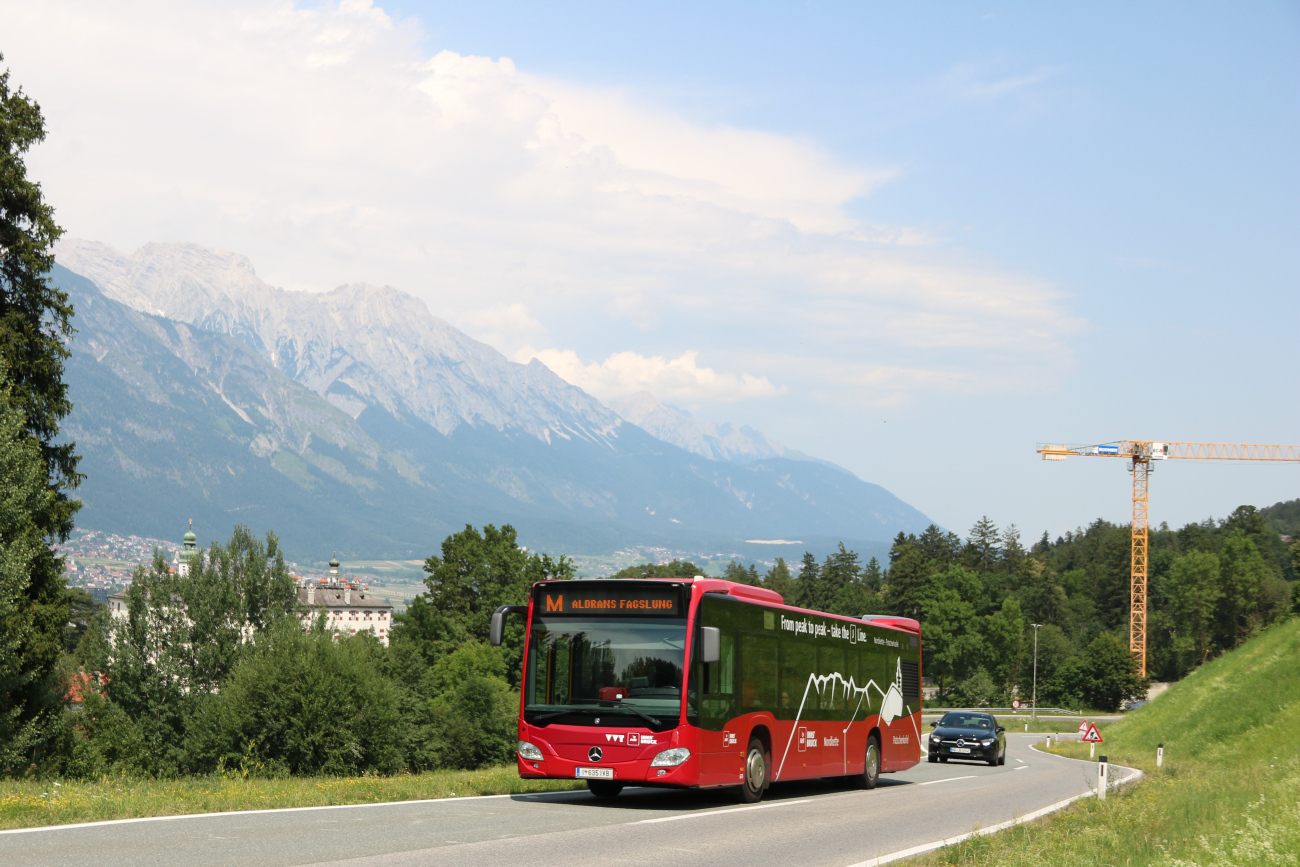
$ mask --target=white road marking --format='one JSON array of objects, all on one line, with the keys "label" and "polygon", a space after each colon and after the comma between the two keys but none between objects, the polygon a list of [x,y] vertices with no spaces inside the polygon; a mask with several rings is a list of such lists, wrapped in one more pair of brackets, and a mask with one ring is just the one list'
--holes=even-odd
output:
[{"label": "white road marking", "polygon": [[91,827],[223,817],[316,811],[427,804],[435,804],[516,797],[513,793],[499,795],[474,796],[336,805],[232,811],[133,818],[14,829],[0,831],[0,835],[6,835],[67,830]]},{"label": "white road marking", "polygon": [[1017,771],[1021,770],[1028,769],[1029,765],[1023,765],[1019,767],[1017,767],[1012,769],[1013,771]]},{"label": "white road marking", "polygon": [[[992,834],[1010,827],[1031,821],[1061,809],[1082,798],[1096,796],[1096,789],[1088,791],[1011,820],[950,838],[929,843],[848,865],[848,867],[876,867],[908,858],[961,842],[975,836]],[[1143,777],[1143,772],[1136,769],[1127,769],[1132,772],[1123,779],[1111,784],[1111,789]],[[1085,761],[1081,760],[1068,759],[1072,761]]]},{"label": "white road marking", "polygon": [[810,803],[814,799],[800,799],[789,801],[774,802],[749,806],[698,812],[637,821],[626,824],[649,824],[729,814],[737,812]]},{"label": "white road marking", "polygon": [[966,775],[957,777],[934,780],[921,783],[919,785],[924,786],[948,782],[967,779],[975,778],[976,775]]}]

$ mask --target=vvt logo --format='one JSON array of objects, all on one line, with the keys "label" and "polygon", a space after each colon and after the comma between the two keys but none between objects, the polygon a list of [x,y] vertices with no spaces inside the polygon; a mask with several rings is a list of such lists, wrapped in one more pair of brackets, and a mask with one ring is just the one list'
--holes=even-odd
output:
[{"label": "vvt logo", "polygon": [[607,742],[614,742],[623,743],[626,735],[620,734],[607,734],[605,735]]}]

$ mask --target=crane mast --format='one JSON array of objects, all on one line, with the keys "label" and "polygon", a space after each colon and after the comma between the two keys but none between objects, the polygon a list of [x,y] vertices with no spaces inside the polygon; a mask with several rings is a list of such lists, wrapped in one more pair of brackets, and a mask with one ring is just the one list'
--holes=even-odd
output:
[{"label": "crane mast", "polygon": [[1060,461],[1072,456],[1128,458],[1131,464],[1132,488],[1130,614],[1130,651],[1138,657],[1139,676],[1146,677],[1149,540],[1148,498],[1151,461],[1168,459],[1205,460],[1276,461],[1300,462],[1300,445],[1284,445],[1170,442],[1125,440],[1111,443],[1091,445],[1057,444],[1039,444],[1037,451],[1045,460]]}]

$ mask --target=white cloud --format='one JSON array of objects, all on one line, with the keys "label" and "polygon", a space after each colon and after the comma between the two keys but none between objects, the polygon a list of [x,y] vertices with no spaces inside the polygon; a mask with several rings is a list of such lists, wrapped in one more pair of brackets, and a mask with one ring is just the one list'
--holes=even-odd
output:
[{"label": "white cloud", "polygon": [[[0,6],[0,30],[13,80],[39,99],[48,119],[49,138],[30,162],[68,233],[129,250],[149,241],[187,240],[247,254],[270,282],[291,288],[327,289],[351,281],[386,283],[420,296],[432,310],[511,354],[526,345],[571,346],[572,360],[555,350],[542,359],[598,394],[646,388],[665,399],[686,402],[781,394],[775,386],[926,392],[966,378],[991,389],[1069,364],[1068,337],[1078,329],[1051,285],[963,257],[922,228],[862,225],[845,206],[893,178],[892,168],[853,164],[802,138],[724,125],[694,123],[605,87],[546,79],[519,68],[509,59],[423,51],[418,21],[398,21],[365,1],[299,8],[286,0],[223,2],[50,0]],[[853,384],[825,372],[839,367],[930,371],[932,375]],[[987,95],[1027,86],[1016,80],[976,86],[964,72],[956,83]],[[694,346],[748,375],[697,367]]]},{"label": "white cloud", "polygon": [[497,348],[509,356],[517,350],[534,342],[546,334],[546,328],[532,316],[525,304],[517,303],[497,304],[487,308],[465,312],[456,318],[454,324],[472,336]]},{"label": "white cloud", "polygon": [[574,350],[537,350],[526,348],[516,354],[516,360],[524,364],[536,357],[562,378],[603,400],[612,400],[647,390],[661,400],[680,403],[725,402],[748,398],[772,397],[785,392],[763,376],[723,373],[697,365],[698,351],[688,351],[675,358],[649,357],[626,351],[612,354],[602,362],[584,364]]}]

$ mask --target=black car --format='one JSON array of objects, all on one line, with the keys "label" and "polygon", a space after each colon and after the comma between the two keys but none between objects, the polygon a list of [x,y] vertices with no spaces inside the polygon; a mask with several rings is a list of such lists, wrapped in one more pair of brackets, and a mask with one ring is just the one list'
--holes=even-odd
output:
[{"label": "black car", "polygon": [[990,713],[953,711],[946,713],[939,721],[930,723],[934,730],[929,738],[928,753],[930,762],[947,761],[951,758],[985,761],[991,766],[1005,764],[1006,754],[1006,743],[1005,730]]}]

